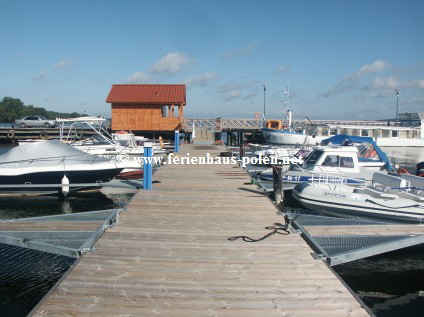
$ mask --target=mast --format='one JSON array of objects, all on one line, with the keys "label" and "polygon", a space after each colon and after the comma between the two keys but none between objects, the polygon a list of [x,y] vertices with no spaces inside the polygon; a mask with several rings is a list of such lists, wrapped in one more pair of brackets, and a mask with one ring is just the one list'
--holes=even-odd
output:
[{"label": "mast", "polygon": [[287,113],[288,129],[291,130],[292,122],[292,112],[289,108],[289,102],[290,96],[289,91],[289,87],[287,84],[286,89],[287,90],[283,93],[286,94],[286,101],[284,103],[286,107],[287,105]]}]

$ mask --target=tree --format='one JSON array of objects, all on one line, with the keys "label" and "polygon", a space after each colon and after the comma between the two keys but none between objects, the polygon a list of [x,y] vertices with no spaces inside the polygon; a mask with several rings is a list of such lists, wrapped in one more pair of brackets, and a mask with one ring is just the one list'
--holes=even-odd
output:
[{"label": "tree", "polygon": [[82,115],[75,112],[71,113],[61,113],[53,111],[49,111],[42,107],[35,107],[31,105],[26,106],[20,99],[16,98],[8,97],[4,97],[0,102],[0,122],[12,122],[15,120],[26,116],[33,115],[43,116],[49,119],[55,119],[59,117],[64,118],[78,117]]}]

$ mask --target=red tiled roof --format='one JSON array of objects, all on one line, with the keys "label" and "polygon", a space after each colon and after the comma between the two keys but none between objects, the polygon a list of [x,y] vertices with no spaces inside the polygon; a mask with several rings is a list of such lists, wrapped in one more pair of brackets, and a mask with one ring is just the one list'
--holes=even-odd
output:
[{"label": "red tiled roof", "polygon": [[106,100],[107,103],[140,103],[153,104],[157,103],[166,104],[177,104],[186,103],[186,92],[185,85],[179,84],[114,84]]}]

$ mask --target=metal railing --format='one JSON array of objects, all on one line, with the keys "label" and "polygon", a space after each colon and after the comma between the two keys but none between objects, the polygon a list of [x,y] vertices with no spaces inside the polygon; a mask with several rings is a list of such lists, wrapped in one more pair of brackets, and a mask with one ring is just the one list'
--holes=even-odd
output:
[{"label": "metal railing", "polygon": [[[181,118],[181,125],[183,130],[189,132],[193,132],[193,125],[195,129],[205,129],[217,132],[236,130],[260,130],[263,126],[263,121],[260,119],[232,118]],[[359,121],[349,120],[311,120],[311,123],[304,120],[293,120],[292,123],[293,127],[297,129],[301,129],[305,128],[311,124],[322,125],[339,125],[356,127],[354,126],[388,126],[388,121],[367,121],[363,120]]]}]

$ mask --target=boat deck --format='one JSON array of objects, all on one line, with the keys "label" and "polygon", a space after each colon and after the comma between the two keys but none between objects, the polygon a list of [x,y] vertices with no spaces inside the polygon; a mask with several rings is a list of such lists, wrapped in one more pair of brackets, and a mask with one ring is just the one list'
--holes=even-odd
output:
[{"label": "boat deck", "polygon": [[[35,316],[253,316],[370,316],[324,261],[314,259],[312,250],[298,233],[274,234],[259,242],[229,241],[229,237],[246,236],[257,239],[271,232],[264,227],[285,221],[269,199],[252,185],[246,172],[233,165],[185,165],[165,165],[154,176],[153,191],[139,191],[120,216],[120,223],[107,231],[96,244],[94,253],[85,255],[61,283],[34,311]],[[205,156],[206,151],[214,158],[223,148],[216,146],[192,145],[181,145],[181,156]]]}]

